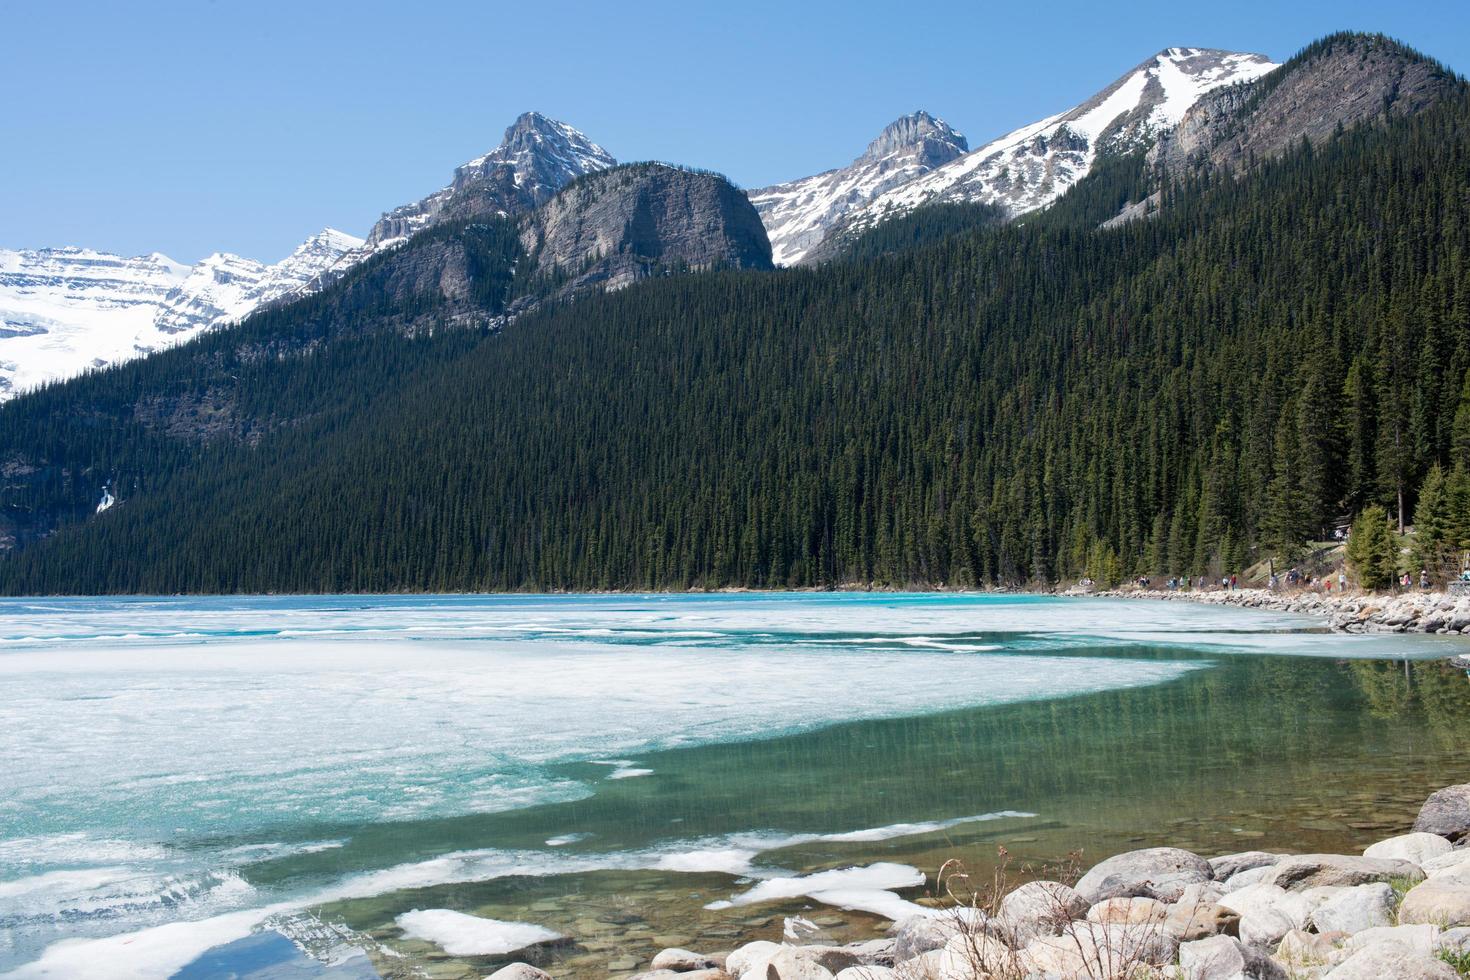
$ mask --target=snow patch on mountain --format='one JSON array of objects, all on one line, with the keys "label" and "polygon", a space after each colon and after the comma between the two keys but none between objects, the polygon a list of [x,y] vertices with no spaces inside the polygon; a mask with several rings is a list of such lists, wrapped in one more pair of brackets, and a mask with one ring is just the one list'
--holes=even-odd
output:
[{"label": "snow patch on mountain", "polygon": [[965,154],[969,148],[965,137],[941,120],[922,110],[892,122],[850,166],[749,192],[748,197],[761,216],[772,246],[773,260],[780,266],[800,263],[851,212],[866,205],[885,192],[908,183]]}]

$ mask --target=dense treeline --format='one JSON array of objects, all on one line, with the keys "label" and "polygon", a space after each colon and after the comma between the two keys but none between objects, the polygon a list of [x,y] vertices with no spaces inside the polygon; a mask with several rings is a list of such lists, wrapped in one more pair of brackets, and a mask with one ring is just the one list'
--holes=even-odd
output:
[{"label": "dense treeline", "polygon": [[[1465,467],[1470,439],[1470,99],[1456,98],[1412,120],[1378,121],[1235,178],[1206,176],[1165,188],[1159,216],[1105,231],[1060,211],[1022,226],[982,228],[815,269],[670,278],[523,317],[501,333],[358,334],[255,366],[242,417],[277,420],[248,439],[185,440],[137,418],[133,405],[181,380],[182,360],[153,358],[0,408],[0,457],[49,425],[52,451],[69,455],[79,428],[98,433],[85,450],[92,474],[123,470],[147,486],[121,485],[117,507],[0,562],[0,587],[10,592],[629,588],[1043,582],[1083,573],[1216,573],[1294,550],[1372,504],[1408,521],[1427,478]],[[1140,159],[1101,172],[1092,205],[1135,189]],[[111,418],[126,418],[147,437],[108,435]],[[228,331],[205,342],[234,351]]]}]

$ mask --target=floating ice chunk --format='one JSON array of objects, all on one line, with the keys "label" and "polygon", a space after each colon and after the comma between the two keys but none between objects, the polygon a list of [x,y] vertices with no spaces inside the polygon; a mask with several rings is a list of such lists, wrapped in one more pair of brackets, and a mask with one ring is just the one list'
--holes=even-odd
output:
[{"label": "floating ice chunk", "polygon": [[535,944],[565,939],[562,934],[538,925],[485,918],[445,909],[416,910],[398,915],[394,923],[409,936],[433,942],[451,956],[497,955],[511,953]]},{"label": "floating ice chunk", "polygon": [[[895,903],[904,901],[889,893],[891,889],[918,887],[926,882],[925,874],[911,866],[888,862],[880,862],[868,866],[829,870],[808,875],[768,879],[725,902],[710,903],[706,909],[727,908],[806,896],[830,904],[842,904],[837,901],[828,902],[817,896],[825,894],[838,897],[853,904],[841,906],[872,911],[874,907],[896,908]],[[887,895],[886,899],[874,894],[880,892]]]},{"label": "floating ice chunk", "polygon": [[935,832],[971,823],[1011,818],[1034,818],[1036,813],[1007,810],[945,820],[896,824],[880,827],[847,832],[822,835],[819,839],[828,842],[875,842]]}]

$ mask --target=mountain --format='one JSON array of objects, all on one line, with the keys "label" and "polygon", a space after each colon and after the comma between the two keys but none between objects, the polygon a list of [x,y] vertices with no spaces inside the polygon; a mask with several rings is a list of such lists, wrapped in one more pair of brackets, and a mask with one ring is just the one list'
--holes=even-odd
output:
[{"label": "mountain", "polygon": [[[535,213],[443,222],[366,261],[329,289],[161,353],[10,401],[0,418],[0,592],[689,588],[702,586],[993,585],[1140,574],[1222,574],[1271,557],[1287,561],[1341,517],[1383,503],[1411,515],[1437,472],[1463,490],[1470,474],[1470,92],[1454,78],[1440,98],[1287,149],[1240,172],[1205,169],[1167,187],[1154,219],[1099,231],[1096,213],[1147,174],[1142,153],[1108,157],[1035,221],[992,223],[983,204],[919,207],[885,228],[907,229],[854,259],[790,273],[727,268],[700,275],[663,275],[538,305],[497,330],[497,317],[521,298],[551,295],[608,257],[602,235],[579,232],[576,215],[598,214],[597,228],[627,226],[648,180],[665,194],[702,185],[637,166],[575,181]],[[528,275],[535,248],[571,263]],[[1351,106],[1370,74],[1339,94]],[[949,232],[918,229],[933,214]],[[709,201],[736,196],[711,184]]]},{"label": "mountain", "polygon": [[389,246],[436,222],[485,215],[516,215],[539,207],[575,178],[617,165],[613,157],[578,130],[532,111],[517,117],[495,149],[457,168],[449,185],[423,199],[388,211],[372,228],[365,244],[372,250]]},{"label": "mountain", "polygon": [[387,211],[363,240],[330,228],[308,239],[287,258],[271,265],[227,253],[215,253],[191,267],[158,254],[129,258],[77,248],[18,251],[0,249],[0,401],[37,385],[155,351],[246,315],[270,303],[319,290],[377,252],[400,244],[411,234],[443,222],[488,215],[518,215],[537,208],[573,179],[614,165],[617,161],[575,128],[530,111],[515,120],[496,149],[457,168],[449,185],[422,200]]},{"label": "mountain", "polygon": [[749,198],[761,216],[770,238],[775,263],[789,266],[800,263],[849,213],[871,202],[878,195],[909,182],[967,153],[967,139],[942,121],[921,110],[890,123],[850,166],[749,192]]},{"label": "mountain", "polygon": [[1279,69],[1254,84],[1214,90],[1196,101],[1173,129],[1162,134],[1149,154],[1149,163],[1175,177],[1201,167],[1238,172],[1250,164],[1275,157],[1307,139],[1315,143],[1331,137],[1337,130],[1387,115],[1412,115],[1453,94],[1460,83],[1448,69],[1385,37],[1337,33],[1310,46]]},{"label": "mountain", "polygon": [[863,229],[891,217],[930,203],[982,203],[1000,206],[1014,217],[1050,204],[1088,174],[1101,155],[1146,147],[1158,134],[1175,125],[1203,95],[1214,90],[1255,80],[1277,66],[1263,55],[1178,47],[1159,52],[1080,105],[1020,128],[924,174],[886,190],[851,211],[843,224],[848,231]]},{"label": "mountain", "polygon": [[308,239],[288,257],[272,265],[219,252],[192,266],[178,263],[159,253],[131,258],[80,248],[0,251],[0,401],[37,385],[168,347],[209,328],[237,320],[262,305],[291,295],[362,244],[360,240],[330,228]]}]

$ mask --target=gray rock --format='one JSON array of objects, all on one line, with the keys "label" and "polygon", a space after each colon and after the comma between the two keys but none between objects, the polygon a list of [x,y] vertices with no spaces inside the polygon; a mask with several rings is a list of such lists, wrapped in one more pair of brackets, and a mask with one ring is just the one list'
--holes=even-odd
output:
[{"label": "gray rock", "polygon": [[964,931],[959,920],[954,917],[934,917],[922,915],[915,915],[897,922],[891,931],[894,941],[894,957],[896,962],[907,961],[929,951],[940,949],[951,939]]},{"label": "gray rock", "polygon": [[1285,969],[1261,951],[1249,948],[1234,938],[1222,935],[1183,944],[1179,947],[1179,964],[1186,980],[1289,980]]},{"label": "gray rock", "polygon": [[764,969],[767,960],[781,948],[777,943],[759,940],[744,945],[729,954],[726,959],[725,970],[733,977],[740,977],[759,969],[761,980],[764,980]]},{"label": "gray rock", "polygon": [[502,968],[489,975],[485,980],[553,980],[549,974],[529,964],[522,962],[516,962]]},{"label": "gray rock", "polygon": [[1031,881],[1012,891],[1003,898],[998,909],[997,922],[1012,945],[1018,948],[1043,935],[1059,935],[1066,924],[1087,914],[1089,904],[1075,890],[1059,882],[1049,881]]},{"label": "gray rock", "polygon": [[1429,859],[1422,863],[1421,867],[1429,877],[1452,873],[1470,872],[1470,847],[1461,847],[1435,858]]},{"label": "gray rock", "polygon": [[1238,872],[1220,884],[1223,893],[1227,894],[1263,882],[1274,874],[1275,864],[1270,864],[1257,867]]},{"label": "gray rock", "polygon": [[1276,950],[1275,957],[1294,971],[1331,964],[1341,959],[1342,955],[1335,945],[1323,935],[1306,932],[1302,930],[1293,930],[1284,937]]},{"label": "gray rock", "polygon": [[1437,944],[1438,949],[1465,955],[1470,955],[1470,927],[1459,927],[1445,930],[1440,934]]},{"label": "gray rock", "polygon": [[1196,854],[1179,848],[1157,847],[1128,852],[1111,857],[1094,867],[1077,883],[1076,891],[1091,905],[1113,897],[1151,897],[1167,902],[1177,901],[1187,885],[1210,881],[1213,874],[1210,864]]},{"label": "gray rock", "polygon": [[1393,911],[1396,900],[1392,887],[1386,883],[1378,882],[1343,889],[1328,897],[1314,909],[1311,915],[1312,922],[1319,933],[1338,931],[1356,933],[1371,928],[1393,925]]},{"label": "gray rock", "polygon": [[866,965],[865,966],[849,967],[836,974],[835,980],[895,980],[897,975],[894,969],[888,966]]},{"label": "gray rock", "polygon": [[714,958],[679,948],[670,948],[663,950],[654,957],[651,963],[652,970],[668,970],[678,972],[684,972],[717,968],[722,965]]},{"label": "gray rock", "polygon": [[1214,879],[1222,882],[1241,872],[1276,864],[1288,855],[1261,851],[1248,851],[1223,855],[1209,859]]},{"label": "gray rock", "polygon": [[1407,860],[1422,867],[1427,860],[1447,854],[1453,850],[1453,846],[1449,840],[1439,835],[1425,832],[1416,832],[1379,841],[1363,851],[1364,857]]},{"label": "gray rock", "polygon": [[[763,972],[758,966],[753,980],[825,980],[833,980],[833,973],[824,967],[815,959],[802,955],[801,948],[783,945],[765,959]],[[751,970],[741,976],[751,976]]]},{"label": "gray rock", "polygon": [[1417,865],[1404,860],[1373,858],[1348,855],[1311,854],[1292,857],[1275,866],[1266,880],[1287,890],[1299,891],[1318,886],[1340,886],[1347,887],[1399,878],[1421,881],[1424,875]]},{"label": "gray rock", "polygon": [[1426,924],[1416,924],[1386,927],[1372,928],[1351,936],[1346,941],[1344,945],[1349,952],[1356,952],[1367,947],[1380,944],[1396,944],[1426,955],[1432,954],[1438,946],[1441,932],[1439,926]]},{"label": "gray rock", "polygon": [[1417,884],[1406,893],[1399,909],[1399,921],[1405,924],[1433,924],[1445,928],[1470,926],[1470,874],[1448,874],[1435,877]]},{"label": "gray rock", "polygon": [[1177,949],[1177,943],[1155,925],[1145,925],[1075,921],[1066,925],[1060,935],[1039,937],[1026,946],[1021,955],[1019,965],[1033,973],[1065,977],[1099,977],[1130,976],[1144,966],[1159,967],[1171,961]]},{"label": "gray rock", "polygon": [[1446,787],[1430,795],[1424,804],[1413,826],[1414,831],[1435,834],[1456,842],[1466,839],[1470,834],[1470,783]]},{"label": "gray rock", "polygon": [[1431,956],[1396,943],[1384,943],[1370,946],[1354,953],[1325,975],[1326,980],[1460,980],[1457,972],[1447,964]]},{"label": "gray rock", "polygon": [[1296,924],[1291,917],[1278,908],[1264,907],[1242,914],[1238,927],[1240,941],[1248,946],[1274,949],[1289,932],[1296,928]]}]

